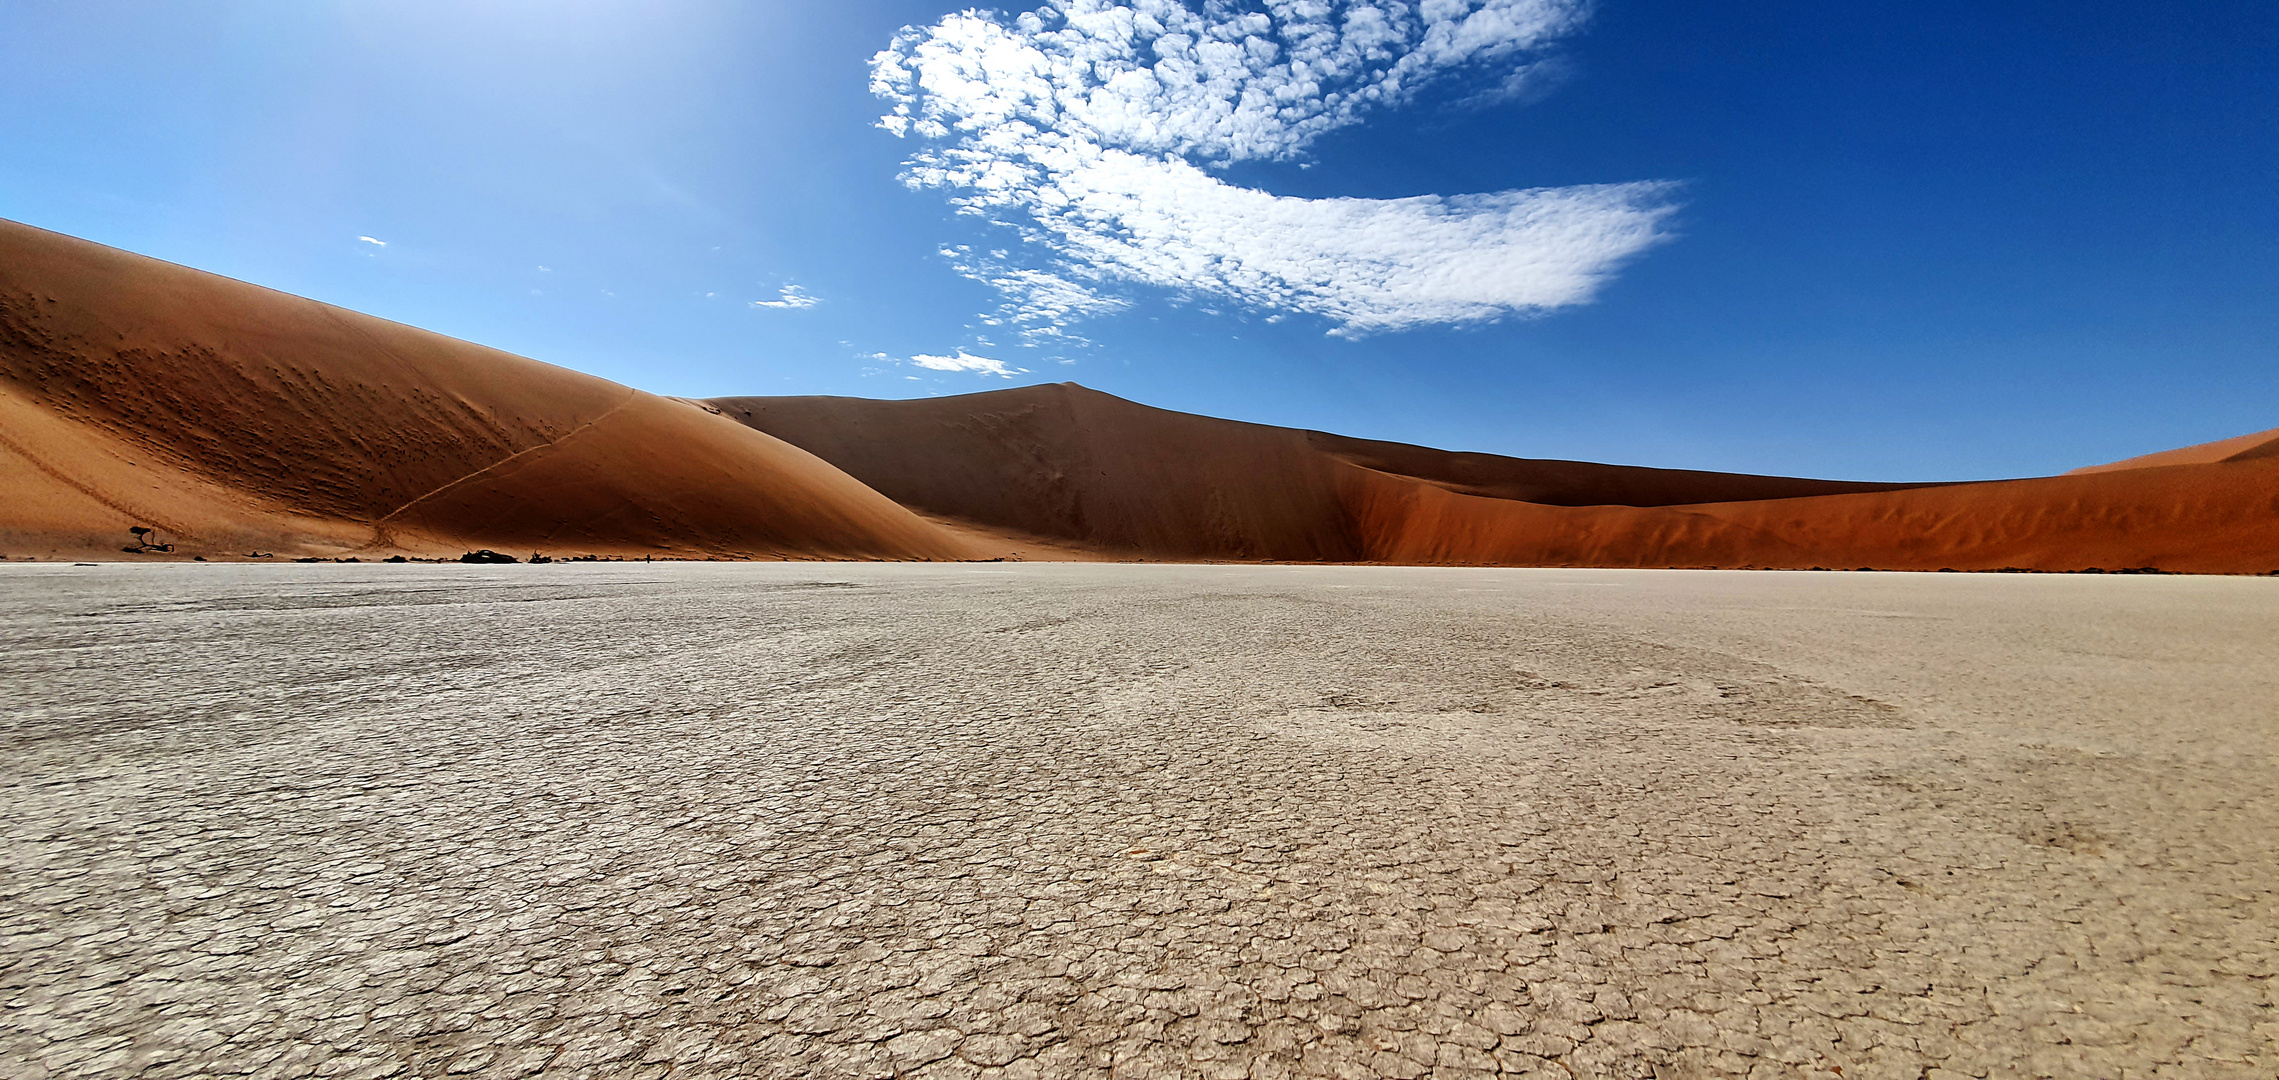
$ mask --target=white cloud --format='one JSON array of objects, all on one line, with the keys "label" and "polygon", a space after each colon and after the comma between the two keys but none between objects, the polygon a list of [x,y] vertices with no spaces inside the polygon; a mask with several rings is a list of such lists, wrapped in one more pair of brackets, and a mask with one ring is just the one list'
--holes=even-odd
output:
[{"label": "white cloud", "polygon": [[387,242],[370,236],[363,235],[359,235],[356,240],[366,243],[381,247],[387,246]]},{"label": "white cloud", "polygon": [[813,297],[798,285],[787,285],[781,289],[778,299],[771,301],[753,301],[751,306],[760,308],[781,309],[800,309],[809,308],[821,303],[820,299]]},{"label": "white cloud", "polygon": [[1227,183],[1200,166],[1295,156],[1318,135],[1357,122],[1368,109],[1396,106],[1444,71],[1494,64],[1501,79],[1490,95],[1524,96],[1537,53],[1584,21],[1585,0],[1257,0],[1250,4],[1205,0],[1199,11],[1172,0],[1060,0],[1009,20],[969,11],[902,34],[873,60],[873,90],[894,104],[880,126],[926,139],[903,173],[909,186],[945,190],[959,210],[1010,225],[1052,257],[1050,267],[1018,265],[1012,253],[946,249],[954,268],[1007,296],[1001,316],[1034,337],[1127,305],[1103,290],[1118,280],[1219,295],[1253,307],[1322,314],[1350,333],[1483,320],[1586,302],[1620,263],[1661,239],[1672,186],[1650,181],[1385,200],[1288,198]]},{"label": "white cloud", "polygon": [[914,354],[909,361],[918,367],[933,370],[955,372],[970,372],[986,375],[994,375],[1009,379],[1018,374],[1026,373],[1027,369],[1011,368],[1003,361],[969,354],[961,348],[955,356],[940,356],[924,354]]},{"label": "white cloud", "polygon": [[994,317],[982,320],[988,325],[1012,324],[1030,345],[1048,338],[1081,345],[1090,343],[1067,330],[1068,325],[1082,318],[1115,313],[1129,306],[1126,300],[1097,292],[1093,288],[1052,270],[1011,266],[1011,253],[1001,249],[978,254],[968,246],[944,247],[940,252],[960,274],[995,288],[1007,298]]}]

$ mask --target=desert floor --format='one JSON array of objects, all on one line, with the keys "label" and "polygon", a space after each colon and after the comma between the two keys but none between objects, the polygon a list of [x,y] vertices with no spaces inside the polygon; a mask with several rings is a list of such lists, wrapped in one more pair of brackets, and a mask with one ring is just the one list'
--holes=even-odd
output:
[{"label": "desert floor", "polygon": [[2279,1059],[2279,579],[1125,565],[810,565],[0,566],[0,1076],[1126,1076],[1950,1076],[2274,1076]]}]

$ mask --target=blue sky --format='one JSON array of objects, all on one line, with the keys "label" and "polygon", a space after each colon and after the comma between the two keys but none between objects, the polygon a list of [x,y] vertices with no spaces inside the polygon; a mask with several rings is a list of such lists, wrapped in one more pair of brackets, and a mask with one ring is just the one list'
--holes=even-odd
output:
[{"label": "blue sky", "polygon": [[460,336],[663,393],[917,396],[1068,379],[1169,409],[1515,455],[1869,479],[2034,475],[2279,424],[2279,4],[1684,2],[1677,0],[1338,0],[1318,25],[1295,3],[1086,3],[1070,18],[972,17],[945,3],[286,0],[178,4],[29,0],[0,9],[0,215]]}]

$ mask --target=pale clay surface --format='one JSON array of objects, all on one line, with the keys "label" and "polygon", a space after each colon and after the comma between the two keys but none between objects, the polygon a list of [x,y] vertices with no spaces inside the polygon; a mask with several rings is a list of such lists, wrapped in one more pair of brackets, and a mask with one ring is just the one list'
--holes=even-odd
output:
[{"label": "pale clay surface", "polygon": [[2279,951],[2279,580],[1071,565],[47,566],[0,566],[0,1075],[42,1076],[1144,1077],[2279,1076],[2273,970]]}]

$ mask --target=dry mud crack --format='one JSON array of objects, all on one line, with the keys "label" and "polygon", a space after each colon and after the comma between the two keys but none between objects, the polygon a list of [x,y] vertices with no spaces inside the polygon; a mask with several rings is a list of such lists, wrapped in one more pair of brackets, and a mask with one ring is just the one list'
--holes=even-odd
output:
[{"label": "dry mud crack", "polygon": [[1152,1077],[2275,1076],[2278,1072],[2279,581],[1162,566],[600,566],[0,567],[0,1076]]}]

